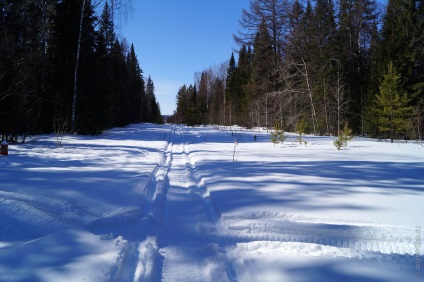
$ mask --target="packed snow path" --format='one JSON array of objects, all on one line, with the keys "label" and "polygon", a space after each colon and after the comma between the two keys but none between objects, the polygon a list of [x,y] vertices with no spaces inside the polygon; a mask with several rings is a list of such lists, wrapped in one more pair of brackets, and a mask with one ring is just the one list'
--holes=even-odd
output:
[{"label": "packed snow path", "polygon": [[[152,279],[166,281],[231,281],[234,277],[234,270],[225,255],[221,246],[211,241],[211,237],[202,227],[208,223],[214,223],[220,215],[209,196],[208,192],[196,174],[195,164],[191,161],[187,143],[191,137],[183,131],[174,128],[163,155],[161,163],[155,170],[146,193],[151,201],[146,203],[143,213],[149,217],[149,226],[156,234],[147,238],[139,247],[140,255],[139,267],[135,272],[135,280],[143,281]],[[141,253],[146,251],[146,246],[154,246],[154,251],[147,256]],[[146,271],[146,266],[150,263],[151,270]],[[161,277],[156,277],[159,273]]]},{"label": "packed snow path", "polygon": [[171,164],[168,175],[169,185],[163,207],[163,215],[158,242],[161,254],[163,258],[162,281],[223,281],[226,274],[225,260],[221,260],[222,254],[219,254],[219,247],[208,242],[208,236],[198,228],[203,224],[218,217],[213,207],[202,192],[203,187],[196,176],[194,166],[190,161],[189,151],[186,143],[187,139],[181,131],[177,130],[174,137],[171,152]]}]

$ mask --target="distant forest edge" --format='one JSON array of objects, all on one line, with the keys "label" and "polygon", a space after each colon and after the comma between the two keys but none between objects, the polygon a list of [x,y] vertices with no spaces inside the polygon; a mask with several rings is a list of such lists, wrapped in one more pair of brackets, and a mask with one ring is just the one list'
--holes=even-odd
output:
[{"label": "distant forest edge", "polygon": [[[300,120],[306,122],[306,132],[324,135],[337,135],[347,124],[355,134],[394,139],[399,138],[423,140],[424,117],[424,1],[404,0],[389,0],[385,6],[374,0],[250,0],[250,8],[243,11],[240,21],[240,30],[233,36],[239,48],[224,65],[197,73],[194,85],[184,85],[178,90],[176,112],[167,121],[189,125],[206,124],[239,125],[247,127],[272,127],[277,124],[286,131],[295,131]],[[109,128],[140,122],[162,122],[159,104],[156,100],[154,84],[150,77],[145,79],[132,45],[116,35],[115,18],[132,0],[0,0],[0,134],[16,140],[18,135],[55,132],[64,133],[98,134]]]},{"label": "distant forest edge", "polygon": [[127,44],[125,39],[119,39],[116,33],[114,19],[116,14],[122,14],[121,9],[128,8],[129,0],[43,0],[24,0],[20,1],[0,0],[0,132],[4,139],[7,134],[12,141],[16,141],[18,135],[57,132],[76,132],[84,134],[97,134],[108,128],[139,122],[162,122],[159,104],[156,100],[153,81],[150,77],[145,80],[134,50],[134,46]]},{"label": "distant forest edge", "polygon": [[250,0],[250,9],[244,10],[240,21],[240,31],[233,36],[239,46],[237,63],[233,53],[226,67],[208,69],[198,74],[193,85],[183,85],[177,95],[177,108],[170,121],[191,125],[202,124],[236,124],[248,127],[272,127],[276,124],[288,131],[295,131],[297,122],[304,119],[307,124],[306,131],[313,134],[336,135],[347,124],[355,134],[394,139],[399,138],[423,140],[424,107],[424,1],[404,0],[389,0],[385,6],[380,1],[366,0],[322,0],[310,1],[288,0]]}]

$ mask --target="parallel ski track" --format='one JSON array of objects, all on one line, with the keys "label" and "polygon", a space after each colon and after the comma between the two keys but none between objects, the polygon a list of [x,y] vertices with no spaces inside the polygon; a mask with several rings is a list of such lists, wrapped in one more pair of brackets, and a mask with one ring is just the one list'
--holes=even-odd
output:
[{"label": "parallel ski track", "polygon": [[[221,216],[201,178],[198,176],[195,162],[191,159],[189,148],[186,141],[192,135],[184,130],[174,127],[171,132],[163,153],[162,159],[151,173],[144,191],[144,201],[141,209],[142,215],[140,227],[143,231],[143,238],[138,241],[128,242],[122,252],[116,269],[112,271],[111,281],[212,281],[213,277],[217,277],[219,281],[237,281],[236,272],[224,248],[213,239],[214,228],[205,231],[203,226],[214,225],[218,222]],[[183,224],[191,225],[198,230],[192,233],[183,229],[174,229],[175,223],[178,219]],[[176,197],[189,197],[181,203],[189,206],[187,216],[178,211],[182,204],[175,200]],[[194,241],[188,244],[186,240]],[[184,183],[183,187],[179,186]]]},{"label": "parallel ski track", "polygon": [[144,189],[144,199],[141,208],[141,215],[140,224],[134,226],[134,228],[139,228],[141,237],[139,241],[128,242],[123,251],[116,270],[112,272],[111,281],[159,281],[158,272],[157,268],[160,267],[159,251],[157,245],[157,229],[162,220],[162,215],[164,203],[169,186],[168,173],[172,164],[172,148],[176,127],[172,127],[170,134],[164,149],[163,155],[159,163],[150,174],[148,182]]},{"label": "parallel ski track", "polygon": [[[170,198],[179,199],[182,197],[190,198],[182,203],[167,201],[167,214],[164,220],[164,224],[169,224],[163,228],[164,233],[176,232],[177,234],[171,236],[164,234],[158,240],[163,261],[162,272],[162,281],[176,281],[181,279],[185,281],[211,281],[215,279],[222,281],[236,281],[236,275],[231,261],[226,254],[222,246],[212,240],[209,234],[200,227],[204,224],[214,224],[220,219],[220,214],[212,200],[208,191],[201,178],[197,175],[195,162],[191,160],[189,148],[186,141],[192,135],[188,134],[183,131],[179,131],[176,139],[180,142],[174,142],[172,150],[172,164],[169,174],[170,189],[169,187]],[[191,222],[187,226],[196,228],[193,231],[181,229],[174,230],[169,223],[179,222],[181,216],[185,217],[181,223]],[[192,206],[187,211],[185,202]],[[187,214],[182,214],[180,209],[184,209]],[[187,237],[189,238],[178,238],[179,236]],[[181,272],[181,265],[185,272]],[[184,270],[191,269],[188,273]],[[187,243],[192,239],[193,243]],[[180,247],[186,248],[182,251]],[[179,186],[184,183],[184,187]]]}]

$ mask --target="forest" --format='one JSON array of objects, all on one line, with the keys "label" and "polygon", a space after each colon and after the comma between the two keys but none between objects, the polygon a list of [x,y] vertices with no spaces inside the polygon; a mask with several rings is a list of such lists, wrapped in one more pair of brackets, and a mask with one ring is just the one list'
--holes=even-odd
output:
[{"label": "forest", "polygon": [[117,35],[115,23],[118,17],[125,14],[131,2],[127,0],[0,0],[0,132],[3,139],[7,138],[9,142],[25,141],[25,136],[41,133],[98,134],[109,128],[140,122],[162,122],[159,104],[156,100],[153,80],[149,77],[145,79],[132,44],[128,44],[125,39]]},{"label": "forest", "polygon": [[288,131],[296,131],[296,124],[306,124],[307,133],[323,135],[338,135],[341,129],[347,126],[357,135],[394,139],[422,139],[424,103],[424,2],[413,0],[389,0],[385,3],[373,0],[251,0],[249,9],[243,11],[240,21],[240,30],[233,35],[238,47],[231,55],[225,66],[210,68],[197,74],[193,85],[183,85],[177,95],[177,108],[170,121],[189,125],[206,124],[238,125],[248,127],[278,127]]}]

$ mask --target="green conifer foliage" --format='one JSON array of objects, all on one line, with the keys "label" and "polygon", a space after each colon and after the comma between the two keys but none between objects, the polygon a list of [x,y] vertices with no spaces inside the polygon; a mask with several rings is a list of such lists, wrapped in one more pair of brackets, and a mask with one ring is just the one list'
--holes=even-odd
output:
[{"label": "green conifer foliage", "polygon": [[299,135],[299,136],[296,140],[297,142],[298,140],[300,144],[304,143],[306,147],[307,142],[302,139],[302,135],[303,135],[306,129],[307,125],[307,123],[303,117],[302,119],[297,122],[296,125],[297,132]]},{"label": "green conifer foliage", "polygon": [[352,129],[349,128],[348,123],[346,123],[343,130],[340,133],[337,140],[335,140],[333,144],[334,144],[337,149],[338,150],[339,150],[343,147],[346,147],[347,145],[347,141],[350,141],[353,137],[352,133]]},{"label": "green conifer foliage", "polygon": [[397,73],[391,61],[388,66],[388,70],[380,86],[380,90],[376,97],[377,100],[376,111],[378,115],[378,127],[381,133],[386,133],[391,140],[392,144],[395,137],[402,133],[407,135],[410,128],[410,120],[412,107],[408,106],[410,99],[407,98],[406,93],[402,93],[400,90],[400,77]]},{"label": "green conifer foliage", "polygon": [[271,137],[270,135],[271,141],[274,145],[274,148],[276,144],[283,143],[287,137],[288,136],[284,135],[284,129],[282,129],[281,124],[275,122],[274,129],[271,133]]}]

